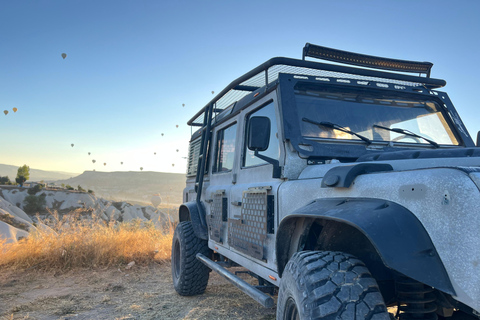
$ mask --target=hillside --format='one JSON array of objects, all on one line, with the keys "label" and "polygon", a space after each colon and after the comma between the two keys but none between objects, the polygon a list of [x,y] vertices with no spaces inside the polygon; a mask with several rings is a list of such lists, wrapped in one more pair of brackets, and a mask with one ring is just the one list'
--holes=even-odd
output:
[{"label": "hillside", "polygon": [[79,185],[86,189],[90,189],[94,191],[97,196],[114,201],[124,201],[137,202],[145,204],[150,204],[151,197],[155,194],[160,194],[163,204],[178,204],[182,203],[182,192],[185,186],[185,174],[153,172],[111,172],[85,171],[83,174],[69,179],[55,181],[57,185],[61,184],[70,185],[75,188]]},{"label": "hillside", "polygon": [[[53,181],[61,179],[66,179],[77,176],[79,173],[60,172],[54,171],[48,171],[30,168],[30,181],[42,181],[40,180],[49,181]],[[9,176],[10,180],[14,182],[17,175],[17,170],[21,165],[17,166],[11,165],[0,164],[0,176]]]}]

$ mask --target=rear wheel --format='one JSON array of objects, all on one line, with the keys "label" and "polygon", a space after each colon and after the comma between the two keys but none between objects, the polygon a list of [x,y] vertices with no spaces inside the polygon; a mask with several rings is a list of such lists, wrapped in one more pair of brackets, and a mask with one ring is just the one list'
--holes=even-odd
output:
[{"label": "rear wheel", "polygon": [[210,269],[196,259],[196,254],[201,253],[206,256],[210,256],[210,249],[208,248],[207,241],[200,239],[195,235],[191,221],[182,222],[176,227],[173,238],[172,245],[171,263],[173,283],[175,289],[180,295],[187,296],[196,295],[204,293],[208,282]]},{"label": "rear wheel", "polygon": [[306,319],[341,320],[390,320],[390,317],[376,282],[362,262],[351,255],[339,252],[296,252],[287,264],[281,280],[277,305],[277,320],[302,320]]}]

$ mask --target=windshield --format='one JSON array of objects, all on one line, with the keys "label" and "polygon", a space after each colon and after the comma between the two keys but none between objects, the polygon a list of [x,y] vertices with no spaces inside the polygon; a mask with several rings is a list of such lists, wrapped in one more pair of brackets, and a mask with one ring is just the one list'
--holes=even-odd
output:
[{"label": "windshield", "polygon": [[[326,89],[298,85],[295,89],[299,120],[301,132],[304,137],[315,139],[319,138],[349,140],[361,140],[358,136],[330,128],[319,126],[307,121],[301,121],[305,118],[318,122],[330,122],[356,133],[373,141],[426,145],[431,145],[425,138],[441,145],[459,145],[458,140],[447,123],[439,105],[431,100],[417,100],[402,96],[383,96],[366,92],[342,92],[338,90]],[[404,132],[394,132],[387,129],[403,129]],[[408,134],[405,130],[417,135]]]}]

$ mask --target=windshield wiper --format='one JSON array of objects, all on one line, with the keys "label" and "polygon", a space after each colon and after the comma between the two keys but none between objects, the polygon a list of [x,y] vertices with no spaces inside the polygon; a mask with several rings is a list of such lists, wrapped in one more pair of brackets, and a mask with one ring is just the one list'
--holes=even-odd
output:
[{"label": "windshield wiper", "polygon": [[321,121],[323,122],[317,122],[313,120],[304,117],[303,119],[302,117],[302,121],[308,122],[316,125],[325,127],[341,131],[357,137],[364,141],[369,145],[373,142],[369,139],[359,134],[339,125],[329,122]]},{"label": "windshield wiper", "polygon": [[393,132],[400,133],[409,136],[420,138],[426,141],[432,145],[436,148],[440,148],[439,144],[429,139],[419,135],[415,133],[405,129],[397,128],[390,128],[378,125],[374,125],[371,127],[374,127],[386,130]]}]

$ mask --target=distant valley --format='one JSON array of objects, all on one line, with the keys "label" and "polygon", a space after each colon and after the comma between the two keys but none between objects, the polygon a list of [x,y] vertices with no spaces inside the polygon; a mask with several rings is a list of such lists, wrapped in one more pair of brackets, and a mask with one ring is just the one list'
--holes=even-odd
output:
[{"label": "distant valley", "polygon": [[182,192],[185,186],[185,174],[153,172],[111,172],[85,171],[83,174],[69,179],[55,181],[56,185],[64,184],[69,185],[75,188],[79,185],[83,188],[93,190],[97,196],[114,201],[124,201],[142,204],[151,204],[151,197],[155,194],[159,194],[162,199],[162,204],[178,205],[182,203]]},{"label": "distant valley", "polygon": [[[147,205],[151,205],[151,199],[154,194],[159,194],[162,200],[162,205],[168,205],[177,206],[182,203],[182,192],[185,186],[185,174],[155,172],[148,171],[136,172],[114,172],[86,171],[79,175],[74,173],[47,171],[30,168],[30,177],[29,181],[37,181],[54,182],[56,186],[65,185],[69,185],[76,189],[79,185],[86,190],[90,189],[94,191],[97,197],[113,201],[126,201],[134,204]],[[8,176],[13,183],[17,174],[18,166],[0,164],[0,176]]]}]

